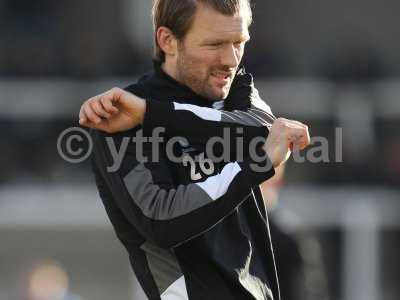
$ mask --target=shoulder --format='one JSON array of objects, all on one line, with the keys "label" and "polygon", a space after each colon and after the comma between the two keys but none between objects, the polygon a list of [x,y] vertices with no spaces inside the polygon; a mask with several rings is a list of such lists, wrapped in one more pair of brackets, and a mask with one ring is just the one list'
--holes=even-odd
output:
[{"label": "shoulder", "polygon": [[273,113],[270,106],[266,103],[267,99],[262,99],[259,94],[258,90],[255,87],[252,92],[251,101],[251,107],[254,108],[264,111],[272,115],[273,115]]},{"label": "shoulder", "polygon": [[267,104],[266,99],[262,99],[257,89],[254,84],[254,79],[251,73],[246,72],[245,68],[243,66],[238,70],[232,85],[230,94],[227,99],[225,109],[230,110],[246,110],[254,108],[264,111],[272,115],[271,107]]},{"label": "shoulder", "polygon": [[153,73],[147,73],[140,77],[136,82],[125,87],[124,90],[141,97],[145,97],[149,95],[150,89],[150,85],[152,81],[153,77]]}]

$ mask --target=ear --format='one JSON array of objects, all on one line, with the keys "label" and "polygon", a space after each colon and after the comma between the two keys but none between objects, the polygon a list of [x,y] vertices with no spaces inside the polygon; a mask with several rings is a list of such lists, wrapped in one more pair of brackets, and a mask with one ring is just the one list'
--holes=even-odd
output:
[{"label": "ear", "polygon": [[158,28],[157,33],[157,41],[160,48],[162,49],[166,56],[175,56],[177,52],[177,47],[178,43],[176,38],[170,29],[166,27],[162,26]]}]

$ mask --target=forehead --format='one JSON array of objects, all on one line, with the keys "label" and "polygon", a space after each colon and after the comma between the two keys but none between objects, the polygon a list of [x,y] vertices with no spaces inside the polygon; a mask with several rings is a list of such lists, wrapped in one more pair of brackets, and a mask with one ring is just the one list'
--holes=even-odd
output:
[{"label": "forehead", "polygon": [[232,16],[225,15],[205,5],[199,4],[191,28],[187,34],[195,38],[200,39],[249,39],[249,34],[248,30],[249,24],[249,17],[247,11],[243,10]]}]

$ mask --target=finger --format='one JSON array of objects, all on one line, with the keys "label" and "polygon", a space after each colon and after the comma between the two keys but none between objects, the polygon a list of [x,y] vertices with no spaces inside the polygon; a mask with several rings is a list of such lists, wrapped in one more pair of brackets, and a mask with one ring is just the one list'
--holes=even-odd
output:
[{"label": "finger", "polygon": [[112,128],[109,123],[109,120],[105,119],[102,119],[100,123],[94,124],[94,127],[92,128],[99,130],[109,133],[115,133],[116,131],[112,129]]},{"label": "finger", "polygon": [[122,93],[119,88],[113,88],[97,96],[98,99],[106,99],[112,102],[113,103],[115,103],[119,101],[122,95]]},{"label": "finger", "polygon": [[304,137],[304,148],[308,146],[311,142],[310,134],[309,131],[309,127],[306,125],[302,123],[297,121],[292,121],[303,129],[303,134],[302,132],[301,136]]},{"label": "finger", "polygon": [[297,124],[296,127],[288,127],[286,128],[287,132],[286,133],[289,138],[296,139],[300,137],[305,135],[306,133],[305,129],[300,127],[299,128]]},{"label": "finger", "polygon": [[96,129],[96,125],[94,123],[87,120],[84,122],[80,120],[79,123],[80,125],[85,127],[90,128]]},{"label": "finger", "polygon": [[101,122],[101,118],[96,114],[88,103],[84,105],[83,109],[88,120],[93,123],[96,124],[100,123]]},{"label": "finger", "polygon": [[86,124],[87,119],[85,114],[83,110],[83,105],[82,105],[79,112],[79,122],[82,126],[85,122]]},{"label": "finger", "polygon": [[85,126],[85,127],[99,130],[108,132],[109,124],[108,126],[108,121],[107,119],[103,119],[98,123],[92,123],[94,122],[87,121],[84,123],[80,121],[80,125]]},{"label": "finger", "polygon": [[106,119],[102,119],[99,123],[93,124],[92,123],[93,127],[92,128],[100,130],[105,131],[105,130],[107,127],[108,121]]},{"label": "finger", "polygon": [[298,141],[297,143],[298,147],[300,150],[304,150],[309,144],[309,143],[306,136],[301,136]]},{"label": "finger", "polygon": [[111,115],[107,112],[105,110],[103,106],[100,101],[100,99],[96,99],[95,101],[90,102],[90,105],[93,110],[97,115],[99,117],[105,118],[109,118]]},{"label": "finger", "polygon": [[292,152],[299,151],[304,149],[303,143],[299,140],[295,140],[297,141],[292,142],[290,146],[291,146],[290,148]]},{"label": "finger", "polygon": [[311,144],[311,139],[309,133],[307,132],[304,138],[304,148],[305,148]]},{"label": "finger", "polygon": [[288,145],[293,144],[293,148],[297,149],[302,150],[308,145],[306,136],[303,131],[293,130],[292,130],[291,134],[287,137],[288,139]]},{"label": "finger", "polygon": [[124,90],[114,87],[116,88],[113,88],[107,92],[107,98],[108,98],[113,102],[118,102],[122,97],[125,92]]},{"label": "finger", "polygon": [[79,120],[79,124],[83,126],[89,127],[87,126],[88,124],[88,123],[87,119],[84,118],[80,118]]},{"label": "finger", "polygon": [[119,112],[118,108],[114,106],[112,101],[109,98],[105,97],[101,97],[100,101],[104,109],[110,114],[114,114]]},{"label": "finger", "polygon": [[301,146],[302,149],[306,148],[311,142],[310,136],[309,133],[307,125],[306,128],[301,129],[297,135],[300,142]]}]

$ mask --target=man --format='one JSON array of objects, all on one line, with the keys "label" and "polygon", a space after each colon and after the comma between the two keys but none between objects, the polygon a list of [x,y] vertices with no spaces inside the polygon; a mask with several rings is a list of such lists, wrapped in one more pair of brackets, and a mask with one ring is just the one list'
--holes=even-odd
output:
[{"label": "man", "polygon": [[[80,124],[102,131],[92,131],[94,143],[93,166],[100,195],[118,237],[127,249],[134,272],[149,299],[200,299],[280,299],[279,290],[266,212],[258,185],[274,176],[274,168],[287,160],[293,148],[304,149],[309,143],[308,127],[295,121],[274,118],[267,105],[262,101],[253,85],[252,77],[239,67],[245,44],[249,39],[248,28],[251,22],[251,9],[247,0],[157,0],[153,10],[155,33],[155,70],[124,90],[116,88],[86,101],[80,111]],[[236,137],[228,141],[228,158],[219,161],[207,151],[210,138],[222,138],[226,132]],[[108,169],[116,160],[116,149],[127,150],[117,171]],[[172,149],[180,159],[171,161],[168,146],[175,136],[184,137]],[[154,148],[154,131],[162,127],[162,143]],[[141,128],[146,141],[130,143],[129,137],[136,137]],[[226,150],[215,144],[212,151],[220,156]],[[264,136],[264,142],[251,148],[252,140]],[[241,149],[234,149],[239,139],[242,145]]]}]

